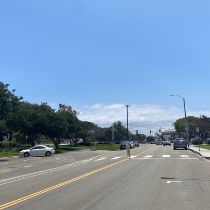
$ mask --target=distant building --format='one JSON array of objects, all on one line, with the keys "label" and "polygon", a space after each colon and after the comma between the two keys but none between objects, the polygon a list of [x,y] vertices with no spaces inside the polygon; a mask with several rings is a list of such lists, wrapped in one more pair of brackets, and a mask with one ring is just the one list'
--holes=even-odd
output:
[{"label": "distant building", "polygon": [[161,134],[163,140],[167,140],[170,141],[176,138],[177,137],[175,129],[167,129],[169,130],[162,131]]}]

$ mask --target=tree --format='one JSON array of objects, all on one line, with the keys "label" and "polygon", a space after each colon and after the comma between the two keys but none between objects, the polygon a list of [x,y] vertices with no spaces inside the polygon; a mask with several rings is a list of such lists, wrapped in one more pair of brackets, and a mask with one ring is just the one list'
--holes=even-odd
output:
[{"label": "tree", "polygon": [[[208,136],[207,135],[208,131],[210,131],[210,118],[209,118],[205,116],[200,116],[200,118],[192,116],[188,116],[187,119],[189,126],[189,137],[191,138],[197,135],[196,130],[197,127],[199,127],[200,133],[203,138]],[[181,136],[185,137],[185,119],[183,118],[179,119],[174,123],[174,124],[176,131],[177,132],[179,136]]]},{"label": "tree", "polygon": [[95,131],[95,138],[97,142],[110,142],[111,140],[111,129],[109,128],[105,128],[97,127]]},{"label": "tree", "polygon": [[147,142],[151,142],[155,141],[155,137],[153,136],[147,136],[147,139],[146,137]]},{"label": "tree", "polygon": [[75,110],[73,110],[71,106],[67,106],[63,104],[59,104],[59,109],[56,114],[63,120],[63,138],[65,138],[73,141],[76,146],[78,142],[80,137],[79,132],[80,134],[80,126],[79,121],[77,116],[78,112]]},{"label": "tree", "polygon": [[146,138],[146,135],[142,134],[135,134],[134,137],[134,139],[140,143],[143,143]]},{"label": "tree", "polygon": [[79,138],[81,138],[82,139],[84,143],[86,143],[90,142],[94,140],[95,134],[97,127],[94,123],[89,122],[85,121],[79,121],[79,127],[80,125],[79,134]]},{"label": "tree", "polygon": [[[12,136],[12,134],[15,129],[15,123],[17,119],[16,117],[16,113],[20,104],[22,99],[24,98],[16,96],[15,95],[15,90],[12,90],[12,93],[9,89],[9,84],[5,84],[1,82],[0,83],[0,123],[2,127],[1,127],[0,131],[2,134],[6,134],[4,133],[7,132]],[[0,136],[1,138],[3,137],[1,136]]]},{"label": "tree", "polygon": [[[115,141],[118,142],[119,142],[126,138],[127,134],[127,128],[124,127],[121,121],[118,121],[113,124],[115,132]],[[129,135],[131,134],[129,131]],[[111,130],[111,127],[110,128]]]}]

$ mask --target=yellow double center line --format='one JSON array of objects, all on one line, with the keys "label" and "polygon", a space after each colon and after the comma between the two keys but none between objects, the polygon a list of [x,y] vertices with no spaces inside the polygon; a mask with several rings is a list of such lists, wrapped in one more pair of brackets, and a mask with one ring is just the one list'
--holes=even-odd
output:
[{"label": "yellow double center line", "polygon": [[[92,171],[86,173],[77,177],[71,179],[60,183],[58,184],[34,193],[28,195],[12,201],[4,204],[2,205],[0,205],[0,210],[2,210],[18,204],[31,199],[33,198],[41,195],[56,189],[63,187],[63,186],[71,184],[77,181],[81,180],[85,178],[93,175],[100,172],[112,167],[118,165],[123,162],[124,162],[129,159],[124,159],[119,161],[105,166]],[[142,152],[137,155],[138,156],[152,149],[153,148],[151,148],[147,150]]]}]

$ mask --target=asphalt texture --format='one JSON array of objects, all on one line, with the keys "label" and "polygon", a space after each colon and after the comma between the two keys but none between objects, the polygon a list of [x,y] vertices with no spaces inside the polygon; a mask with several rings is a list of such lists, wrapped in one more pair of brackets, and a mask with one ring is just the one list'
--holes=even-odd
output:
[{"label": "asphalt texture", "polygon": [[35,209],[48,210],[155,210],[159,209],[164,210],[210,210],[210,162],[202,158],[187,150],[173,150],[173,146],[151,145],[147,144],[131,150],[132,154],[131,159],[127,159],[125,151],[90,151],[88,150],[68,153],[51,157],[15,158],[11,158],[0,161],[0,210],[5,209],[31,210]]}]

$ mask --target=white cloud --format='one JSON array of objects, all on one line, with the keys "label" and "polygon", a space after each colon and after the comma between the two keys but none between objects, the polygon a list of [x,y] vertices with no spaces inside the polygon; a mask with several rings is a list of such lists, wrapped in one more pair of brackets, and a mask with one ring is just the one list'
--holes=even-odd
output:
[{"label": "white cloud", "polygon": [[[169,107],[157,105],[140,105],[134,104],[129,107],[129,129],[133,131],[138,129],[140,133],[141,132],[148,134],[149,130],[153,130],[155,133],[159,128],[166,129],[172,127],[172,123],[178,119],[184,116],[183,108],[173,106]],[[79,118],[82,120],[89,121],[93,122],[103,127],[107,126],[111,126],[113,122],[122,121],[126,126],[126,108],[124,104],[95,104],[93,105],[89,105],[80,110]],[[210,114],[209,112],[195,111],[189,110],[188,115],[199,116],[203,114]]]}]

